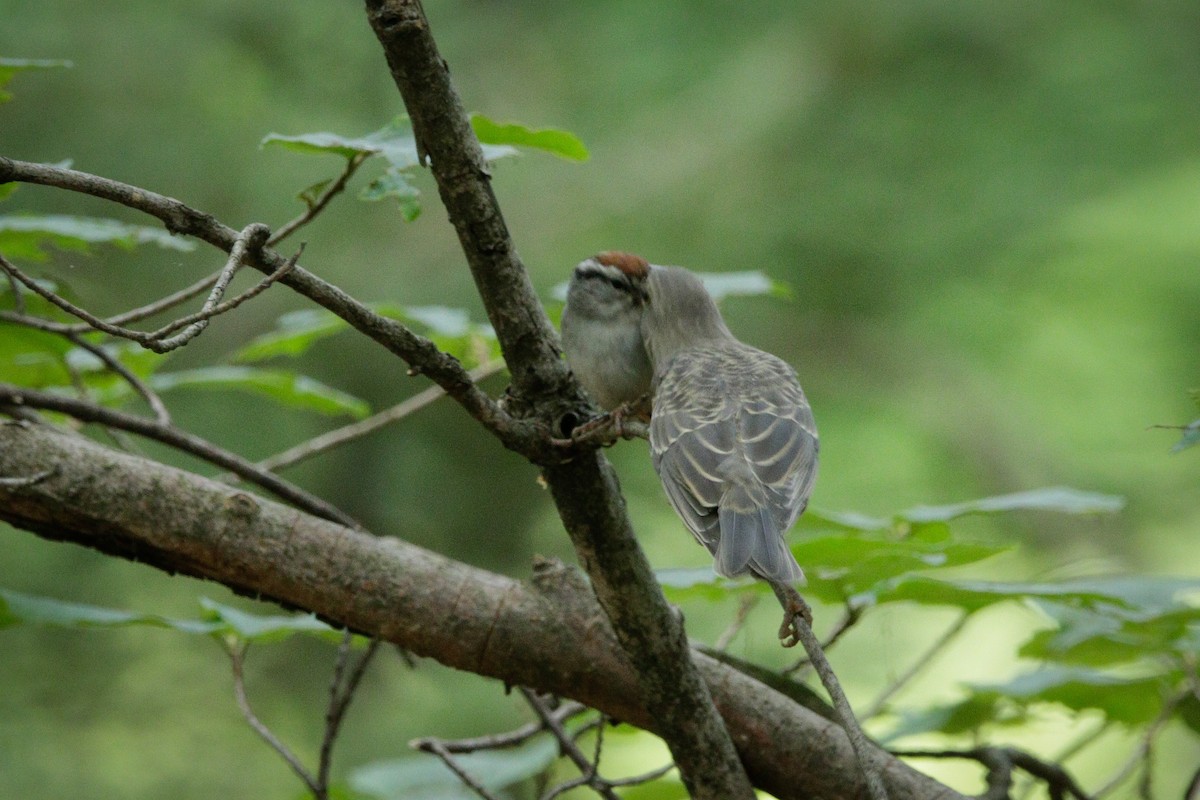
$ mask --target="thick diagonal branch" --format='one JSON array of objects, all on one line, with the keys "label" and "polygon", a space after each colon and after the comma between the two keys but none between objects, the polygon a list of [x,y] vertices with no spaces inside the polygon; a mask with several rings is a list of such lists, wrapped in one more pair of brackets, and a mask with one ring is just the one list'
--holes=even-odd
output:
[{"label": "thick diagonal branch", "polygon": [[[421,157],[428,161],[514,380],[508,408],[519,417],[541,419],[548,430],[569,409],[582,405],[581,391],[560,357],[558,340],[520,260],[491,187],[487,165],[418,0],[366,0],[368,15],[410,116]],[[641,678],[639,689],[645,704],[655,718],[693,797],[732,800],[754,797],[733,743],[691,658],[681,618],[668,606],[634,535],[615,476],[605,458],[595,450],[582,452],[566,464],[547,460],[544,475],[575,548],[621,644]]]}]

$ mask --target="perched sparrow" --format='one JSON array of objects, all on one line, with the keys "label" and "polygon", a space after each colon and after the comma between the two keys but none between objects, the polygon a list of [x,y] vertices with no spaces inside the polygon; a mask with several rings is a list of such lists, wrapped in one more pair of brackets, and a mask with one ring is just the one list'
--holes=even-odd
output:
[{"label": "perched sparrow", "polygon": [[732,335],[700,279],[683,268],[652,265],[632,254],[607,252],[581,262],[574,271],[562,322],[564,349],[583,387],[606,409],[619,409],[651,388],[654,396],[649,432],[652,459],[671,504],[698,540],[713,554],[716,573],[728,577],[751,574],[771,584],[786,613],[779,634],[787,647],[796,644],[793,617],[811,615],[794,586],[805,578],[783,536],[806,507],[817,470],[818,438],[810,407],[791,367],[777,357],[742,343]]},{"label": "perched sparrow", "polygon": [[805,578],[783,537],[805,508],[817,473],[818,437],[811,409],[792,368],[777,357],[739,342],[727,328],[713,300],[697,276],[681,268],[654,266],[645,279],[648,300],[640,325],[653,370],[654,407],[650,425],[651,457],[672,505],[699,541],[715,556],[714,571],[728,577],[749,573],[771,584],[786,612],[780,635],[787,645],[795,645],[792,617],[811,614],[793,586]]},{"label": "perched sparrow", "polygon": [[650,391],[652,372],[639,327],[646,298],[645,279],[650,267],[645,259],[629,253],[604,252],[583,261],[574,270],[569,286],[561,323],[563,345],[570,367],[589,395],[603,408],[610,411],[639,398]]}]

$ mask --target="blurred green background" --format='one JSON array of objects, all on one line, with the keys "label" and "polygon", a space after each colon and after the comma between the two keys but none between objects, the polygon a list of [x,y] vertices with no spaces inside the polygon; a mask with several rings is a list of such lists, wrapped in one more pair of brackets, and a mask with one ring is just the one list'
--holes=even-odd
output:
[{"label": "blurred green background", "polygon": [[[969,522],[972,536],[1022,545],[974,574],[1000,579],[1119,572],[1197,574],[1196,451],[1168,455],[1175,434],[1147,426],[1192,420],[1200,319],[1200,5],[1187,1],[1001,4],[941,0],[807,3],[427,2],[426,8],[466,106],[497,119],[570,129],[588,144],[592,158],[581,166],[536,153],[496,164],[493,179],[518,247],[545,298],[583,256],[614,247],[705,272],[760,269],[793,287],[794,298],[728,299],[724,310],[735,333],[797,366],[824,440],[815,506],[885,515],[901,508],[1060,484],[1127,497],[1118,516],[1080,519],[1030,515]],[[60,162],[177,197],[237,228],[256,220],[278,225],[298,212],[297,191],[338,171],[340,163],[257,147],[266,133],[369,133],[403,109],[359,3],[0,0],[0,55],[73,60],[75,69],[22,73],[11,86],[17,100],[0,108],[0,155]],[[86,634],[19,627],[0,637],[0,797],[298,797],[300,786],[239,719],[224,657],[211,643],[144,628]],[[526,576],[534,553],[574,558],[534,472],[445,401],[401,425],[287,473],[371,527],[508,575]],[[459,306],[484,319],[430,177],[421,176],[426,213],[405,225],[393,205],[342,200],[304,234],[304,265],[364,300]],[[403,752],[414,735],[473,736],[527,719],[521,705],[495,684],[424,663],[415,671],[388,657],[372,671],[339,746],[338,769]],[[0,586],[84,602],[194,616],[199,595],[230,601],[221,589],[0,528]],[[210,249],[187,255],[148,249],[59,256],[38,268],[109,314],[190,283],[222,263]],[[261,714],[310,761],[316,750],[332,649],[310,641],[250,651],[248,688]],[[267,455],[335,423],[241,397],[179,394],[168,398],[181,424],[253,458]],[[908,698],[914,705],[955,696],[957,682],[1005,677],[1015,670],[1014,648],[1040,620],[1028,609],[988,610]],[[944,624],[937,614],[884,610],[834,654],[853,699],[873,697]],[[656,567],[706,565],[708,558],[671,515],[640,441],[612,449],[643,542]],[[347,334],[319,345],[301,364],[306,373],[384,407],[425,386],[379,348]],[[303,301],[277,288],[214,326],[172,361],[179,368],[217,362]],[[0,211],[72,212],[146,222],[129,212],[38,187],[23,187]],[[773,665],[788,662],[774,641],[775,612],[762,605],[731,651]],[[1198,752],[1182,735],[1160,752],[1165,790],[1176,796]],[[685,608],[693,634],[712,640],[733,617],[731,604]],[[1068,723],[1052,717],[1015,740],[1029,747],[1062,739]],[[642,736],[618,747],[631,765],[656,765]],[[1078,769],[1094,783],[1115,763],[1098,756]]]}]

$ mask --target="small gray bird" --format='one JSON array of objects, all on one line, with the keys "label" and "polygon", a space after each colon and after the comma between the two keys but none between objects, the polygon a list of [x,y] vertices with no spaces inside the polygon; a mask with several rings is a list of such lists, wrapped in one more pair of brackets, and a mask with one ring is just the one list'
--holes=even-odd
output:
[{"label": "small gray bird", "polygon": [[678,267],[654,267],[646,278],[649,301],[641,320],[643,338],[653,368],[654,406],[650,427],[651,456],[671,503],[698,540],[714,554],[716,573],[730,577],[750,573],[772,584],[792,585],[805,579],[783,537],[805,508],[817,473],[818,437],[811,409],[791,367],[777,357],[739,342],[728,329],[712,299],[697,276]]},{"label": "small gray bird", "polygon": [[[806,507],[816,475],[819,442],[811,409],[791,367],[777,357],[739,342],[730,332],[700,279],[683,268],[649,265],[637,256],[606,252],[577,266],[572,280],[563,325],[566,354],[582,384],[608,409],[636,400],[647,382],[655,395],[649,433],[652,459],[671,504],[698,540],[713,554],[715,572],[726,577],[751,574],[771,584],[786,612],[780,636],[788,647],[796,643],[791,623],[794,614],[811,615],[793,585],[805,579],[783,536]],[[628,327],[636,319],[641,339],[636,342]]]}]

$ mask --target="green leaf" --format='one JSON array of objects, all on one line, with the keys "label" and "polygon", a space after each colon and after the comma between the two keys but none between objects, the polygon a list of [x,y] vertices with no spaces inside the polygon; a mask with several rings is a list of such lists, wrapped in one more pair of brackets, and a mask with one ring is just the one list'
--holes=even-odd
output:
[{"label": "green leaf", "polygon": [[922,526],[914,536],[898,539],[883,533],[863,533],[810,539],[792,546],[792,551],[809,576],[809,590],[824,601],[838,602],[861,595],[863,599],[876,598],[880,588],[893,579],[915,572],[960,566],[977,562],[1005,551],[1008,547],[952,540],[945,526]]},{"label": "green leaf", "polygon": [[370,413],[369,405],[364,401],[306,376],[284,371],[241,366],[220,366],[154,375],[148,383],[157,391],[168,391],[183,388],[245,391],[265,396],[289,407],[312,411],[328,415],[347,415],[361,419]]},{"label": "green leaf", "polygon": [[214,626],[213,633],[231,634],[245,641],[268,643],[281,641],[297,634],[313,635],[332,641],[340,641],[343,634],[310,614],[276,615],[263,615],[246,612],[217,602],[207,598],[201,598],[200,603],[205,612],[203,621]]},{"label": "green leaf", "polygon": [[[349,159],[359,154],[382,155],[394,169],[402,171],[421,166],[415,137],[408,118],[402,114],[377,131],[361,136],[348,136],[327,132],[319,132],[295,135],[269,134],[261,141],[260,146],[274,145],[302,154],[333,154]],[[483,149],[485,158],[490,161],[517,154],[513,147],[485,145]]]},{"label": "green leaf", "polygon": [[19,183],[14,181],[0,184],[0,201],[6,200],[16,192],[20,185]]},{"label": "green leaf", "polygon": [[349,324],[330,312],[322,309],[304,309],[285,314],[277,320],[275,331],[256,337],[232,356],[233,360],[239,362],[258,361],[279,356],[300,356],[319,341],[349,328]]},{"label": "green leaf", "polygon": [[991,514],[1004,512],[1029,510],[1048,511],[1070,514],[1113,513],[1124,507],[1124,499],[1116,496],[1081,491],[1067,487],[1051,487],[1035,490],[979,499],[955,504],[940,506],[917,506],[899,514],[897,518],[910,522],[946,522],[962,516],[973,514]]},{"label": "green leaf", "polygon": [[1075,603],[1040,600],[1036,606],[1056,623],[1057,629],[1040,631],[1021,647],[1020,654],[1031,657],[1080,664],[1107,665],[1156,659],[1161,663],[1173,662],[1185,655],[1193,657],[1200,652],[1200,608],[1183,604],[1167,609],[1150,609],[1142,607],[1123,607],[1110,602],[1086,605]]},{"label": "green leaf", "polygon": [[0,58],[0,105],[12,99],[12,94],[5,89],[14,76],[20,72],[29,70],[42,69],[69,68],[73,66],[72,62],[65,60],[34,59]]},{"label": "green leaf", "polygon": [[64,359],[72,346],[67,340],[60,336],[14,324],[0,321],[0,375],[3,379],[26,387],[37,388],[70,384],[71,378]]},{"label": "green leaf", "polygon": [[135,625],[145,625],[172,629],[187,633],[211,633],[215,629],[211,624],[194,620],[173,620],[157,615],[68,602],[0,589],[0,628],[21,624],[33,624],[66,628],[114,628]]},{"label": "green leaf", "polygon": [[[435,755],[421,754],[403,758],[377,762],[359,767],[351,772],[347,781],[354,791],[375,800],[441,800],[448,798],[470,800],[476,796],[467,790],[455,774]],[[499,791],[534,777],[545,771],[558,757],[558,744],[550,735],[538,735],[515,747],[456,755],[456,762],[488,790]]]},{"label": "green leaf", "polygon": [[1129,725],[1142,725],[1154,719],[1162,708],[1166,686],[1162,676],[1125,677],[1093,669],[1049,666],[999,684],[976,684],[971,687],[978,695],[1003,697],[1027,705],[1034,703],[1055,703],[1077,712],[1091,709],[1100,710],[1111,720]]},{"label": "green leaf", "polygon": [[654,570],[656,577],[669,600],[676,602],[693,599],[717,601],[727,598],[733,592],[751,587],[758,588],[751,579],[727,579],[716,575],[711,566],[693,568],[667,568]]},{"label": "green leaf", "polygon": [[589,158],[588,150],[580,139],[570,132],[553,128],[533,129],[517,123],[498,123],[481,114],[476,113],[471,115],[470,120],[476,135],[481,143],[492,145],[511,145],[539,149],[570,160],[584,161]]},{"label": "green leaf", "polygon": [[93,244],[109,244],[128,249],[144,243],[152,243],[164,248],[186,252],[194,249],[194,242],[172,235],[163,229],[129,224],[112,219],[79,217],[64,215],[0,215],[0,251],[12,258],[40,261],[49,257],[46,248],[52,245],[63,251],[89,252]]},{"label": "green leaf", "polygon": [[881,743],[888,745],[903,737],[922,734],[937,733],[948,735],[959,735],[975,731],[985,724],[1018,724],[1026,718],[1021,709],[1005,703],[994,693],[978,693],[957,702],[900,712],[898,725],[881,738]]},{"label": "green leaf", "polygon": [[315,206],[322,192],[332,183],[332,179],[324,179],[313,184],[300,191],[296,197],[310,209]]},{"label": "green leaf", "polygon": [[399,204],[402,217],[405,221],[412,222],[421,214],[421,206],[419,201],[420,191],[410,183],[405,173],[393,168],[369,183],[360,193],[359,198],[365,201],[378,201],[394,197]]}]

